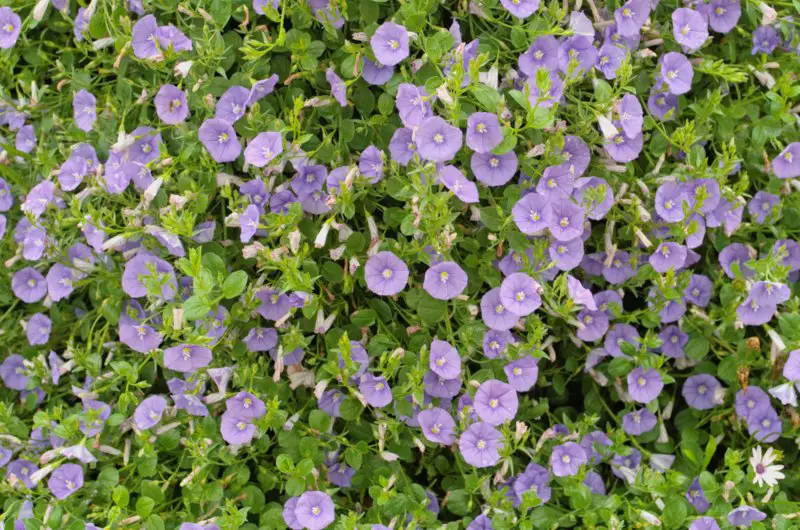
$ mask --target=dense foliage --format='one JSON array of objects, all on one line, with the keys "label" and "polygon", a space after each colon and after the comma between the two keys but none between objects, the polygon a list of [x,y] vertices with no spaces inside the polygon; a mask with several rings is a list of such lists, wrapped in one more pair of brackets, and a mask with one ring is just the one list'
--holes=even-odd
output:
[{"label": "dense foliage", "polygon": [[799,3],[786,0],[628,0],[499,0],[1,0],[0,13],[0,308],[0,524],[6,529],[448,529],[800,528],[800,428],[796,392],[800,387],[800,166]]}]

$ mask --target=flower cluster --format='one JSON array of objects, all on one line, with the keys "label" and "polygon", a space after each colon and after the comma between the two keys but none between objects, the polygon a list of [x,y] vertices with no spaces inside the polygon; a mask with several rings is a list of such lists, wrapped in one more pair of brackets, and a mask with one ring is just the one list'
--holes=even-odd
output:
[{"label": "flower cluster", "polygon": [[793,528],[800,516],[800,476],[790,464],[800,454],[800,300],[794,290],[800,274],[800,43],[792,4],[725,0],[566,2],[468,0],[460,3],[311,0],[221,0],[192,2],[43,0],[0,8],[0,258],[0,470],[4,525],[16,528],[250,529],[527,528]]}]

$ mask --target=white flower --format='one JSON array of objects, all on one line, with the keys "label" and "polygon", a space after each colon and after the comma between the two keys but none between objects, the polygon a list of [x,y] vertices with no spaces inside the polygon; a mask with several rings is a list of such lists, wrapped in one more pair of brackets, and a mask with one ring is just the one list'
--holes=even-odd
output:
[{"label": "white flower", "polygon": [[776,486],[778,482],[786,476],[779,471],[785,467],[782,465],[771,465],[777,458],[770,446],[762,456],[762,448],[759,446],[752,450],[752,455],[749,461],[754,471],[753,483],[757,483],[760,487],[764,482],[769,486]]}]

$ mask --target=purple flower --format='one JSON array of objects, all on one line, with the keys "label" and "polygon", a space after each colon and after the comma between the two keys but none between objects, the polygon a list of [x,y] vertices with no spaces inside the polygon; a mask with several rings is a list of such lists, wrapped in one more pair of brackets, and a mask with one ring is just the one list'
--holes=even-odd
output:
[{"label": "purple flower", "polygon": [[51,330],[51,320],[45,315],[41,313],[35,313],[30,319],[27,324],[26,335],[29,344],[34,345],[42,345],[48,342]]},{"label": "purple flower", "polygon": [[63,464],[53,472],[48,481],[48,487],[53,494],[57,499],[62,500],[70,496],[83,486],[84,480],[83,472],[81,466],[76,464]]},{"label": "purple flower", "polygon": [[24,359],[21,355],[13,354],[6,357],[0,365],[0,378],[8,389],[23,391],[27,386],[29,379],[26,368],[24,364]]},{"label": "purple flower", "polygon": [[389,151],[393,160],[402,166],[406,166],[413,158],[416,151],[416,145],[413,138],[413,130],[405,127],[401,127],[396,130],[391,139],[389,145]]},{"label": "purple flower", "polygon": [[643,124],[643,111],[640,103],[637,97],[631,94],[626,94],[620,101],[617,108],[619,117],[619,121],[624,132],[627,137],[634,137],[641,133]]},{"label": "purple flower", "polygon": [[549,248],[549,255],[558,269],[564,271],[569,271],[579,266],[584,256],[584,247],[582,238],[577,238],[573,240],[565,242],[553,240]]},{"label": "purple flower", "polygon": [[451,399],[457,395],[461,387],[461,380],[458,378],[448,380],[442,378],[431,371],[427,371],[423,379],[423,383],[425,387],[425,393],[431,397],[446,399]]},{"label": "purple flower", "polygon": [[764,406],[753,410],[747,420],[747,425],[749,433],[759,442],[771,443],[776,441],[779,437],[782,431],[782,423],[780,418],[774,409],[770,406]]},{"label": "purple flower", "polygon": [[516,392],[512,386],[495,379],[483,382],[480,386],[477,391],[474,399],[476,412],[482,421],[490,425],[496,426],[513,419],[515,417],[519,403]]},{"label": "purple flower", "polygon": [[360,174],[368,179],[370,183],[378,183],[383,177],[384,171],[383,152],[373,145],[369,145],[361,154],[358,165]]},{"label": "purple flower", "polygon": [[606,448],[611,447],[613,444],[610,438],[606,434],[601,431],[593,431],[585,435],[584,435],[580,443],[588,458],[587,462],[591,465],[603,461],[607,452]]},{"label": "purple flower", "polygon": [[595,64],[596,68],[602,72],[605,78],[611,80],[616,78],[617,72],[627,54],[626,50],[622,47],[612,42],[606,41],[599,49]]},{"label": "purple flower", "polygon": [[371,48],[376,58],[382,65],[393,66],[400,63],[409,56],[409,37],[408,32],[403,26],[390,22],[384,22],[375,32],[370,41]]},{"label": "purple flower", "polygon": [[159,347],[163,339],[162,335],[151,326],[143,324],[125,315],[120,318],[118,332],[120,341],[135,351],[142,353],[146,353],[154,349]]},{"label": "purple flower", "polygon": [[648,108],[653,116],[660,120],[669,121],[675,118],[678,113],[678,96],[670,93],[666,85],[662,83],[651,91],[648,100]]},{"label": "purple flower", "polygon": [[577,314],[577,319],[581,324],[576,334],[580,340],[587,342],[594,342],[601,339],[605,335],[609,328],[609,317],[602,311],[593,311],[584,309]]},{"label": "purple flower", "polygon": [[700,13],[692,9],[686,8],[678,8],[672,12],[673,35],[676,41],[683,47],[684,51],[691,53],[699,49],[709,36],[707,20]]},{"label": "purple flower", "polygon": [[189,114],[189,107],[186,92],[171,84],[166,84],[160,88],[154,100],[157,115],[161,121],[167,124],[172,125],[184,122],[187,118]]},{"label": "purple flower", "polygon": [[552,202],[550,208],[546,210],[545,214],[547,225],[553,237],[560,241],[569,241],[581,236],[584,230],[584,220],[585,218],[583,209],[568,199],[559,199]]},{"label": "purple flower", "polygon": [[560,103],[563,97],[563,92],[564,88],[562,79],[556,71],[548,71],[548,76],[549,83],[539,87],[539,82],[530,82],[534,79],[529,80],[526,84],[529,88],[530,92],[529,99],[530,104],[535,107],[547,108],[551,108],[556,104]]},{"label": "purple flower", "polygon": [[667,242],[659,245],[648,260],[650,264],[656,272],[663,274],[670,270],[677,271],[683,267],[687,256],[687,250],[685,246],[677,243]]},{"label": "purple flower", "polygon": [[335,72],[331,67],[326,70],[326,79],[331,87],[331,93],[335,100],[339,103],[341,107],[346,107],[347,103],[346,92],[347,88],[344,82]]},{"label": "purple flower", "polygon": [[191,51],[193,47],[192,41],[181,31],[173,25],[165,25],[157,28],[155,34],[157,38],[159,46],[162,50],[171,50],[175,52],[184,51]]},{"label": "purple flower", "polygon": [[626,456],[617,453],[612,459],[610,463],[613,475],[621,479],[625,479],[625,475],[622,473],[621,468],[625,468],[635,472],[639,467],[641,463],[641,453],[636,449],[630,449],[630,454]]},{"label": "purple flower", "polygon": [[511,362],[503,368],[510,386],[518,392],[527,392],[534,386],[538,378],[538,365],[537,360],[533,357],[528,355],[517,360]]},{"label": "purple flower", "polygon": [[484,422],[477,422],[472,424],[464,431],[459,439],[459,449],[462,456],[467,463],[475,467],[480,468],[488,467],[496,464],[500,458],[499,450],[504,447],[501,433],[489,424]]},{"label": "purple flower", "polygon": [[626,36],[638,35],[642,26],[643,26],[649,16],[651,7],[650,0],[630,0],[615,11],[614,17],[619,35]]},{"label": "purple flower", "polygon": [[398,86],[396,98],[396,106],[401,120],[405,127],[412,128],[416,128],[427,118],[433,116],[429,95],[423,87],[405,83],[403,83]]},{"label": "purple flower", "polygon": [[736,25],[741,15],[741,5],[739,0],[712,0],[707,9],[707,15],[709,20],[709,24],[712,30],[719,33],[729,33]]},{"label": "purple flower", "polygon": [[303,165],[300,169],[294,179],[292,179],[291,186],[294,191],[299,194],[308,194],[322,189],[327,177],[327,169],[321,165]]},{"label": "purple flower", "polygon": [[469,148],[478,153],[488,153],[502,142],[503,138],[503,132],[496,115],[492,113],[484,112],[475,112],[469,116],[467,123],[466,143]]},{"label": "purple flower", "polygon": [[226,442],[232,445],[247,445],[251,442],[255,435],[257,430],[255,426],[244,418],[238,417],[229,411],[221,415],[220,424],[220,431],[223,438]]},{"label": "purple flower", "polygon": [[564,160],[562,167],[567,167],[572,175],[576,178],[580,177],[587,171],[591,158],[591,154],[589,148],[581,138],[573,135],[568,135],[564,137],[564,145],[561,154]]},{"label": "purple flower", "polygon": [[534,79],[540,67],[552,72],[556,71],[558,67],[559,45],[557,39],[551,35],[544,35],[537,37],[524,54],[520,55],[518,62],[520,71],[525,75]]},{"label": "purple flower", "polygon": [[331,5],[331,0],[310,0],[309,5],[315,18],[319,21],[325,24],[330,24],[333,28],[338,29],[342,27],[345,22],[344,18],[340,15],[338,7]]},{"label": "purple flower", "polygon": [[[467,526],[466,530],[493,530],[492,521],[486,515],[480,514]],[[376,525],[370,530],[385,530],[382,528],[375,528],[380,525]]]},{"label": "purple flower", "polygon": [[512,215],[517,226],[521,232],[527,235],[536,235],[543,231],[548,226],[546,218],[550,209],[550,202],[542,195],[535,193],[528,193],[519,200],[512,209]]},{"label": "purple flower", "polygon": [[634,401],[641,403],[646,404],[656,399],[659,395],[664,386],[663,380],[657,370],[651,368],[646,370],[641,367],[637,367],[627,375],[628,391]]},{"label": "purple flower", "polygon": [[745,325],[762,325],[768,323],[773,317],[778,307],[770,301],[762,304],[757,301],[751,293],[744,302],[737,307],[736,311],[738,319]]},{"label": "purple flower", "polygon": [[201,368],[205,367],[212,361],[212,353],[210,349],[205,346],[184,344],[168,348],[164,352],[164,364],[169,369],[185,373],[191,373],[196,371]]},{"label": "purple flower", "polygon": [[443,185],[464,203],[470,204],[479,202],[479,193],[476,185],[465,177],[463,173],[454,166],[449,165],[440,169],[437,174],[437,181]]},{"label": "purple flower", "polygon": [[712,376],[707,374],[697,374],[689,377],[684,383],[682,390],[682,394],[688,405],[692,408],[699,410],[709,410],[722,403],[721,394],[724,393],[724,389],[718,380]]},{"label": "purple flower", "polygon": [[631,264],[631,256],[626,252],[618,250],[614,253],[609,267],[603,266],[602,275],[608,282],[615,285],[623,283],[634,276],[635,272]]},{"label": "purple flower", "polygon": [[440,377],[444,379],[452,379],[460,377],[461,369],[461,358],[457,350],[447,342],[435,338],[430,345],[429,368]]},{"label": "purple flower", "polygon": [[746,262],[755,257],[751,252],[751,249],[745,245],[740,243],[732,243],[720,251],[718,258],[721,266],[729,278],[735,279],[736,275],[733,269],[733,264],[737,265],[743,277],[747,278],[753,276],[754,271],[747,266]]},{"label": "purple flower", "polygon": [[432,442],[449,446],[455,443],[455,433],[456,423],[447,411],[441,408],[433,408],[420,411],[417,417],[426,439]]},{"label": "purple flower", "polygon": [[689,527],[689,530],[720,530],[719,526],[715,519],[711,517],[701,517],[694,520]]},{"label": "purple flower", "polygon": [[606,140],[605,148],[610,157],[616,161],[626,163],[634,161],[638,157],[642,150],[643,144],[643,135],[640,133],[633,137],[627,137],[623,131]]},{"label": "purple flower", "polygon": [[540,0],[500,0],[500,3],[514,16],[522,19],[527,18],[537,11],[540,5]]},{"label": "purple flower", "polygon": [[709,509],[710,505],[709,501],[708,501],[704,491],[700,485],[698,478],[695,478],[686,494],[686,498],[692,506],[696,509],[698,513],[704,513]]},{"label": "purple flower", "polygon": [[43,298],[47,291],[47,283],[44,276],[36,270],[31,267],[27,267],[13,274],[11,284],[12,290],[17,298],[26,303],[33,303],[37,302]]},{"label": "purple flower", "polygon": [[419,155],[424,159],[439,163],[440,162],[446,162],[454,157],[462,146],[462,134],[459,128],[452,126],[440,117],[431,117],[423,120],[416,131],[415,136]]},{"label": "purple flower", "polygon": [[240,86],[230,86],[222,95],[217,102],[215,108],[215,119],[225,122],[231,125],[243,117],[246,111],[250,92],[247,88]]},{"label": "purple flower", "polygon": [[17,480],[22,482],[26,487],[30,489],[34,488],[37,485],[29,477],[39,469],[38,465],[25,459],[20,458],[13,461],[9,462],[6,468],[6,477],[10,479],[13,477]]},{"label": "purple flower", "polygon": [[270,350],[277,346],[278,338],[277,331],[271,328],[252,328],[243,340],[250,351],[255,352],[261,352]]},{"label": "purple flower", "polygon": [[766,26],[762,25],[757,28],[753,35],[753,47],[751,52],[754,56],[758,53],[771,54],[780,43],[780,38],[775,28],[771,26]]},{"label": "purple flower", "polygon": [[684,94],[690,91],[694,72],[691,64],[687,58],[682,54],[677,52],[670,52],[663,55],[659,61],[661,77],[669,89],[670,93],[674,95],[679,95]]},{"label": "purple flower", "polygon": [[657,418],[654,413],[643,407],[639,409],[626,414],[623,417],[622,425],[624,432],[630,435],[637,436],[641,435],[650,431],[657,425]]},{"label": "purple flower", "polygon": [[96,107],[96,97],[83,88],[74,94],[73,99],[73,109],[76,126],[80,129],[86,132],[91,131],[97,118]]},{"label": "purple flower", "polygon": [[727,517],[728,521],[731,525],[749,527],[755,522],[764,520],[767,516],[766,514],[756,509],[749,506],[744,505],[732,510]]},{"label": "purple flower", "polygon": [[319,491],[309,491],[302,494],[297,501],[294,514],[299,524],[309,530],[322,530],[331,524],[335,518],[335,509],[334,504],[330,497],[326,493]]},{"label": "purple flower", "polygon": [[543,196],[549,201],[568,197],[572,193],[574,186],[574,174],[566,163],[561,165],[547,167],[544,171],[536,186],[536,192]]},{"label": "purple flower", "polygon": [[500,186],[506,184],[512,179],[516,172],[518,167],[518,162],[517,157],[513,150],[501,155],[496,155],[490,152],[484,153],[474,153],[471,158],[470,164],[475,177],[482,183],[487,186]]},{"label": "purple flower", "polygon": [[774,174],[781,179],[786,179],[800,177],[800,142],[793,142],[787,146],[784,150],[773,159],[771,164]]},{"label": "purple flower", "polygon": [[523,273],[515,273],[508,276],[503,282],[501,286],[499,295],[502,306],[515,315],[520,316],[526,316],[532,313],[541,306],[541,299],[539,293],[540,287],[538,283],[528,275]]},{"label": "purple flower", "polygon": [[276,85],[279,79],[277,74],[273,74],[268,78],[255,82],[251,88],[249,94],[246,104],[249,107],[253,105],[260,100],[273,92]]},{"label": "purple flower", "polygon": [[682,221],[685,216],[683,210],[683,203],[685,199],[684,190],[678,183],[666,182],[659,187],[656,192],[655,201],[656,212],[664,220],[671,223]]},{"label": "purple flower", "polygon": [[248,420],[253,420],[262,417],[266,412],[266,407],[263,401],[251,393],[242,391],[226,401],[226,412],[237,418]]},{"label": "purple flower", "polygon": [[9,210],[13,204],[14,198],[10,188],[7,183],[4,179],[0,178],[0,211],[4,212]]},{"label": "purple flower", "polygon": [[783,368],[783,376],[790,381],[794,382],[796,381],[800,381],[800,349],[791,352]]},{"label": "purple flower", "polygon": [[241,231],[240,236],[240,241],[244,243],[249,242],[256,233],[259,226],[259,208],[253,204],[249,204],[239,218],[240,228]]},{"label": "purple flower", "polygon": [[294,513],[299,497],[292,497],[285,502],[282,514],[283,520],[290,529],[295,530],[302,530],[306,527],[299,522]]},{"label": "purple flower", "polygon": [[383,251],[377,253],[368,260],[364,267],[364,276],[369,290],[379,295],[384,296],[395,295],[404,289],[407,285],[409,274],[408,266],[399,258],[391,252],[387,251]]},{"label": "purple flower", "polygon": [[204,121],[198,131],[198,135],[201,142],[205,147],[213,159],[218,163],[231,162],[237,159],[242,150],[241,145],[231,124],[221,119],[214,118]]},{"label": "purple flower", "polygon": [[394,73],[394,67],[380,64],[369,60],[368,58],[364,57],[363,61],[363,66],[361,74],[363,79],[369,84],[375,86],[381,86],[385,84],[390,80]]},{"label": "purple flower", "polygon": [[158,45],[158,40],[155,33],[158,29],[158,23],[153,15],[148,15],[139,19],[133,26],[131,33],[131,44],[133,47],[133,54],[140,59],[148,59],[159,54]]},{"label": "purple flower", "polygon": [[111,416],[111,410],[110,406],[103,402],[95,400],[87,400],[83,402],[83,410],[81,416],[81,420],[79,428],[82,433],[90,437],[98,435],[103,431],[106,421]]},{"label": "purple flower", "polygon": [[368,404],[374,407],[381,408],[386,406],[392,402],[392,394],[386,378],[367,373],[361,376],[359,387],[360,392],[363,394]]},{"label": "purple flower", "polygon": [[770,408],[770,400],[769,396],[764,390],[759,387],[752,385],[737,392],[735,398],[735,405],[734,407],[736,414],[746,420],[757,411],[761,409],[766,409]]},{"label": "purple flower", "polygon": [[757,224],[763,224],[767,219],[774,220],[777,216],[777,208],[780,204],[780,196],[762,191],[758,191],[748,204],[747,208],[750,214],[754,219]]},{"label": "purple flower", "polygon": [[505,352],[507,344],[514,343],[514,336],[508,331],[501,331],[490,329],[484,333],[483,342],[483,349],[484,355],[489,358],[496,358]]},{"label": "purple flower", "polygon": [[15,139],[15,146],[17,150],[26,153],[32,152],[36,144],[36,138],[33,126],[29,124],[22,127],[18,130]]},{"label": "purple flower", "polygon": [[0,49],[7,49],[13,47],[17,41],[21,28],[21,19],[17,14],[8,7],[0,7]]},{"label": "purple flower", "polygon": [[173,299],[177,292],[177,284],[173,267],[169,262],[150,254],[140,253],[126,263],[122,276],[122,287],[124,292],[133,298],[141,298],[148,294],[147,285],[151,283],[157,287],[161,297],[167,300]]},{"label": "purple flower", "polygon": [[[568,37],[560,44],[559,53],[559,67],[560,71],[568,75],[577,76],[587,73],[594,65],[596,61],[598,52],[590,38],[580,35]],[[576,63],[574,70],[570,70],[570,65],[574,60]]]},{"label": "purple flower", "polygon": [[583,448],[578,444],[574,442],[567,442],[553,448],[550,463],[553,474],[558,477],[573,476],[578,474],[581,466],[587,464],[588,458]]},{"label": "purple flower", "polygon": [[150,429],[160,422],[163,413],[167,406],[167,402],[165,398],[159,395],[155,395],[145,399],[137,406],[133,417],[137,428],[141,430]]},{"label": "purple flower", "polygon": [[671,325],[666,327],[660,332],[658,336],[662,343],[660,350],[665,356],[673,358],[685,358],[684,348],[689,340],[688,335],[682,331],[677,325]]}]

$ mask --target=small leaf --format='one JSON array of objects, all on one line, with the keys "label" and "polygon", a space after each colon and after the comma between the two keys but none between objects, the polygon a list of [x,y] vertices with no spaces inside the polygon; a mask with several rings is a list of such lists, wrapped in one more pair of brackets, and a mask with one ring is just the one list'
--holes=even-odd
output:
[{"label": "small leaf", "polygon": [[246,272],[240,270],[233,273],[225,279],[222,288],[222,293],[225,298],[230,299],[239,296],[246,288],[248,280],[248,276]]}]

